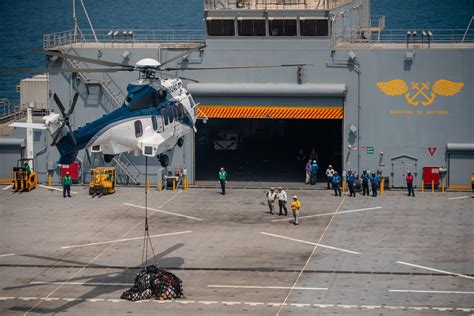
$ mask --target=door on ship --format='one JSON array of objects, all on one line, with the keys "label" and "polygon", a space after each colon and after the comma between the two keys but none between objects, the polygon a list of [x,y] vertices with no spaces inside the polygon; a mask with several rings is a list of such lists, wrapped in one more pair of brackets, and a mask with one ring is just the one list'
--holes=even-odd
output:
[{"label": "door on ship", "polygon": [[224,167],[228,171],[230,179],[234,181],[254,181],[303,182],[305,177],[305,165],[310,156],[314,158],[314,148],[319,167],[318,178],[322,181],[325,177],[325,171],[330,163],[336,170],[341,171],[342,161],[342,119],[252,119],[246,118],[240,119],[209,119],[206,124],[198,122],[198,132],[196,136],[196,180],[215,180],[217,171],[220,167]]}]

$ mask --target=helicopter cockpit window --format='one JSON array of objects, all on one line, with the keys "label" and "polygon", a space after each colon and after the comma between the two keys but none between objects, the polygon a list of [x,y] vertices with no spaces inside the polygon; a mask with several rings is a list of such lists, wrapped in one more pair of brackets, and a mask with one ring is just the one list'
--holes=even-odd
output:
[{"label": "helicopter cockpit window", "polygon": [[129,93],[126,99],[127,104],[131,110],[147,108],[154,106],[159,99],[161,101],[159,93],[153,87],[148,87],[146,90],[144,89],[137,93]]},{"label": "helicopter cockpit window", "polygon": [[168,106],[167,111],[169,118],[170,123],[172,123],[174,119],[174,116],[173,111],[171,107],[169,107]]},{"label": "helicopter cockpit window", "polygon": [[181,119],[179,120],[183,119],[184,115],[183,107],[182,103],[177,103],[178,117],[178,119]]},{"label": "helicopter cockpit window", "polygon": [[151,116],[152,126],[154,131],[157,131],[158,129],[158,124],[156,116],[152,115],[154,116]]},{"label": "helicopter cockpit window", "polygon": [[136,120],[134,123],[135,132],[135,136],[138,138],[142,136],[143,134],[143,129],[142,124],[140,120]]}]

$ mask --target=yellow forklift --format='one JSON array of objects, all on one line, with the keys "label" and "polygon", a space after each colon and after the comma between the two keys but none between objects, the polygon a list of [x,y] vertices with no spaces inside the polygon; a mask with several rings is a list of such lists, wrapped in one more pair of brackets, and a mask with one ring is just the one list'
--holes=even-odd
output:
[{"label": "yellow forklift", "polygon": [[[17,166],[13,167],[12,184],[12,189],[17,192],[22,192],[26,191],[28,192],[36,188],[38,180],[37,178],[37,174],[34,170],[34,163],[33,159],[26,159],[24,158],[17,161]],[[31,162],[31,168],[29,163],[29,162]]]},{"label": "yellow forklift", "polygon": [[111,167],[97,167],[91,170],[91,180],[89,184],[89,195],[102,195],[113,194],[115,191],[115,186],[116,172],[115,168]]}]

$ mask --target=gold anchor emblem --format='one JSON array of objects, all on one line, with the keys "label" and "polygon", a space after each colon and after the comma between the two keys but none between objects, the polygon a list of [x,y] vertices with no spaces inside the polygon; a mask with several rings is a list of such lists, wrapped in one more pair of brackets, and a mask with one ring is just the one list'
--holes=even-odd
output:
[{"label": "gold anchor emblem", "polygon": [[411,90],[415,91],[415,94],[410,94],[408,86],[403,80],[397,79],[389,81],[376,83],[381,92],[390,96],[399,96],[403,95],[408,103],[414,107],[418,106],[420,102],[419,98],[422,97],[421,104],[426,107],[434,102],[437,95],[444,96],[451,96],[460,92],[464,85],[464,83],[451,81],[442,79],[436,81],[430,89],[430,82],[422,82],[420,87],[419,82],[411,82]]}]

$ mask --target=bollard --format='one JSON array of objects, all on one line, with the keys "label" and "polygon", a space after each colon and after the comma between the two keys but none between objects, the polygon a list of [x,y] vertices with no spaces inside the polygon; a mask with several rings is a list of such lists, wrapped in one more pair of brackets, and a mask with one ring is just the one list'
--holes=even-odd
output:
[{"label": "bollard", "polygon": [[421,192],[424,192],[424,180],[422,180],[421,187]]},{"label": "bollard", "polygon": [[48,175],[48,186],[52,186],[52,179],[51,175]]},{"label": "bollard", "polygon": [[431,188],[431,192],[434,192],[434,180],[432,180]]},{"label": "bollard", "polygon": [[160,179],[158,179],[157,184],[157,191],[161,192],[162,190],[162,180]]},{"label": "bollard", "polygon": [[173,179],[172,186],[172,191],[175,191],[176,189],[176,181],[177,180]]},{"label": "bollard", "polygon": [[443,177],[441,184],[441,189],[443,193],[445,192],[444,179]]},{"label": "bollard", "polygon": [[382,178],[380,185],[380,190],[381,196],[383,196],[384,190],[384,179]]},{"label": "bollard", "polygon": [[147,191],[150,190],[151,184],[150,178],[147,178]]},{"label": "bollard", "polygon": [[187,185],[187,178],[184,178],[183,183],[183,189],[186,190],[187,190],[188,186]]},{"label": "bollard", "polygon": [[345,190],[345,182],[343,179],[342,184],[342,191],[344,194]]}]

